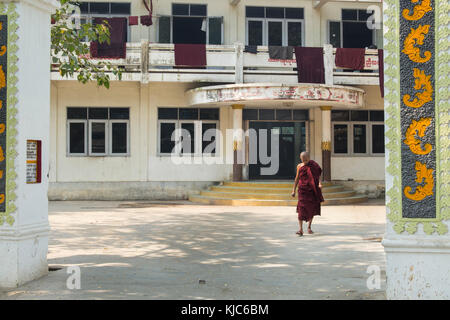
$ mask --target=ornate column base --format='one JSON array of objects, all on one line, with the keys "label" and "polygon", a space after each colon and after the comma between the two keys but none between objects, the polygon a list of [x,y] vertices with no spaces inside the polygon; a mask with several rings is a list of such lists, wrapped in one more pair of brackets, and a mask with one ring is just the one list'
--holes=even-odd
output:
[{"label": "ornate column base", "polygon": [[331,181],[331,145],[330,141],[323,141],[322,144],[322,160],[323,180],[326,181]]},{"label": "ornate column base", "polygon": [[382,243],[385,249],[386,255],[386,295],[388,299],[450,299],[450,241],[447,239],[426,239],[417,238],[411,239],[389,238],[385,238]]}]

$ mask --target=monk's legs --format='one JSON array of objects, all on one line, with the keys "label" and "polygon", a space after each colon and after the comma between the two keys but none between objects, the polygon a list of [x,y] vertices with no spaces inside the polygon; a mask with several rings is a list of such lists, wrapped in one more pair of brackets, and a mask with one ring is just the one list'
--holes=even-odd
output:
[{"label": "monk's legs", "polygon": [[312,220],[313,222],[313,217],[311,217],[311,218],[308,222],[308,232],[309,234],[313,234],[314,233],[311,228]]},{"label": "monk's legs", "polygon": [[299,231],[295,234],[302,235],[303,235],[303,222],[299,216],[298,220],[299,224]]}]

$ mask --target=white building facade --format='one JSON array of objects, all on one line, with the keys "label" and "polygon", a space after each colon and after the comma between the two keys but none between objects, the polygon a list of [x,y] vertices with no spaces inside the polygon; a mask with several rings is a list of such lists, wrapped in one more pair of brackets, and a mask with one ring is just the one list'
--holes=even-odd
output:
[{"label": "white building facade", "polygon": [[[143,0],[97,1],[81,2],[81,21],[91,21],[95,18],[123,17],[127,19],[126,36],[126,57],[109,61],[123,68],[123,80],[112,80],[110,89],[99,87],[94,83],[80,84],[74,79],[62,78],[54,66],[51,85],[49,200],[79,200],[182,199],[211,184],[226,180],[293,179],[300,151],[309,150],[312,158],[324,167],[325,180],[339,181],[373,198],[384,195],[384,107],[379,84],[378,49],[382,49],[381,1],[241,0],[225,1],[197,0],[160,0],[146,1],[148,7],[152,6],[152,26],[129,23],[133,18],[149,14]],[[269,52],[272,46],[323,47],[325,84],[298,83],[295,56],[291,59],[270,59]],[[246,130],[251,128],[280,132],[279,162],[281,167],[274,175],[266,176],[260,174],[261,162],[249,163],[251,144],[248,137],[235,135],[238,129]],[[180,68],[175,65],[175,43],[206,44],[206,68]],[[337,68],[334,62],[336,47],[366,48],[364,70],[356,71]],[[191,132],[191,151],[174,157],[185,162],[175,161],[170,153],[176,143],[170,138],[177,127]],[[213,151],[206,152],[205,147],[211,139],[204,136],[207,129],[219,129],[222,135]],[[237,164],[233,152],[243,150],[244,164]],[[366,27],[371,20],[380,22],[379,29]],[[227,128],[235,131],[234,135],[226,135]],[[248,51],[256,45],[256,52]]]}]

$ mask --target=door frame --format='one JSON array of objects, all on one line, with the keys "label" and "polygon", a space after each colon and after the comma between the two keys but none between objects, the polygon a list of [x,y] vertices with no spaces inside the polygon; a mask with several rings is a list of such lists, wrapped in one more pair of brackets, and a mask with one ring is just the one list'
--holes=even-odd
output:
[{"label": "door frame", "polygon": [[[289,122],[292,123],[304,123],[305,127],[305,149],[310,151],[309,148],[311,146],[309,128],[310,130],[310,126],[309,122],[312,120],[244,120],[243,123],[243,128],[245,132],[249,129],[250,129],[250,122],[271,122],[276,123],[274,122],[285,123]],[[250,178],[250,170],[249,168],[250,164],[248,163],[249,159],[249,141],[248,136],[244,136],[245,150],[245,163],[244,165],[248,167],[248,179],[251,180],[258,180],[260,179]]]}]

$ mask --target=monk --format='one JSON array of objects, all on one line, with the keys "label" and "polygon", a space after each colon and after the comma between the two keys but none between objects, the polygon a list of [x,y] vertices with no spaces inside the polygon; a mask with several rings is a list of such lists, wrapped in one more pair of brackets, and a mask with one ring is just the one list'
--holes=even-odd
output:
[{"label": "monk", "polygon": [[291,197],[295,197],[296,189],[298,185],[298,199],[297,210],[300,229],[296,234],[303,237],[303,221],[308,221],[308,233],[313,234],[311,227],[314,215],[320,215],[321,207],[321,202],[324,201],[321,190],[322,186],[320,180],[322,170],[318,164],[315,161],[311,160],[308,152],[302,152],[300,155],[301,163],[298,164],[297,168],[297,172]]}]

